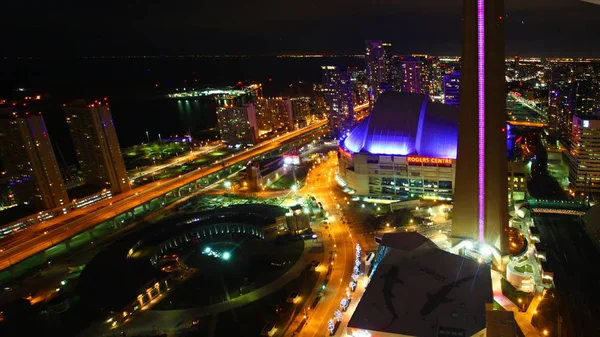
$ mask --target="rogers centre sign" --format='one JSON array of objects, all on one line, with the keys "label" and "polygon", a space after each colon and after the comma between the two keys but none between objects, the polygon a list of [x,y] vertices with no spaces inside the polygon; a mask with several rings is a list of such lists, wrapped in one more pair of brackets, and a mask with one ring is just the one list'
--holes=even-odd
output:
[{"label": "rogers centre sign", "polygon": [[452,159],[448,158],[440,158],[424,157],[412,156],[408,156],[407,158],[407,162],[410,163],[415,163],[434,164],[438,164],[451,165],[452,163]]}]

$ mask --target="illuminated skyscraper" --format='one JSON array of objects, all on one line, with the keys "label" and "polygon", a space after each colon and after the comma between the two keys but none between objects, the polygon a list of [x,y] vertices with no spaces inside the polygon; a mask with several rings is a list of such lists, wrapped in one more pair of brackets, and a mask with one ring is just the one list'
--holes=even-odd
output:
[{"label": "illuminated skyscraper", "polygon": [[256,116],[259,134],[277,130],[293,130],[293,118],[292,103],[288,97],[278,97],[276,98],[259,98],[255,100]]},{"label": "illuminated skyscraper", "polygon": [[508,253],[508,220],[506,123],[507,117],[506,108],[505,87],[504,18],[503,1],[483,0],[463,0],[463,42],[460,97],[458,150],[452,236],[457,237],[470,238],[497,248],[502,255]]},{"label": "illuminated skyscraper", "polygon": [[352,87],[349,73],[346,68],[331,66],[322,66],[323,74],[323,87],[322,91],[324,96],[327,108],[327,115],[329,127],[329,131],[337,138],[350,130],[354,123],[354,114],[352,96]]},{"label": "illuminated skyscraper", "polygon": [[89,104],[82,100],[77,100],[67,105],[64,109],[69,130],[74,144],[79,165],[87,183],[103,188],[110,189],[113,194],[124,192],[130,190],[129,181],[123,160],[118,139],[110,110],[106,102],[96,102]]},{"label": "illuminated skyscraper", "polygon": [[297,97],[295,98],[291,98],[292,117],[295,124],[302,123],[300,122],[306,123],[306,121],[310,119],[311,115],[311,101],[309,97]]},{"label": "illuminated skyscraper", "polygon": [[230,145],[235,145],[239,144],[243,145],[254,144],[258,144],[258,130],[256,109],[253,104],[246,104],[242,106],[232,107],[219,107],[217,110],[217,117],[218,127],[223,143]]},{"label": "illuminated skyscraper", "polygon": [[419,58],[415,57],[403,57],[401,61],[401,73],[402,89],[401,87],[402,92],[417,93],[421,93],[421,62]]},{"label": "illuminated skyscraper", "polygon": [[37,113],[17,112],[10,108],[0,108],[0,159],[4,170],[3,179],[7,180],[16,202],[20,204],[32,205],[35,209],[40,210],[52,209],[67,204],[69,200],[47,131],[43,117]]},{"label": "illuminated skyscraper", "polygon": [[573,84],[571,80],[571,70],[567,67],[557,67],[552,69],[549,90],[549,102],[548,113],[549,129],[551,134],[565,140],[570,139],[571,129],[572,104],[573,88]]},{"label": "illuminated skyscraper", "polygon": [[458,108],[460,105],[460,71],[456,71],[450,74],[444,75],[443,80],[443,84],[444,102],[445,104],[454,106]]},{"label": "illuminated skyscraper", "polygon": [[387,82],[389,77],[389,71],[387,67],[390,65],[391,61],[390,59],[391,55],[389,56],[391,44],[382,42],[381,40],[368,40],[365,42],[366,46],[366,55],[365,53],[367,75],[371,92],[374,100],[376,100],[379,95],[380,91],[379,89],[381,84]]},{"label": "illuminated skyscraper", "polygon": [[401,61],[401,56],[395,55],[391,59],[389,73],[389,84],[395,91],[400,92],[402,91],[402,84]]},{"label": "illuminated skyscraper", "polygon": [[598,116],[584,116],[574,115],[572,118],[572,129],[570,149],[570,168],[569,177],[570,185],[575,191],[577,198],[582,192],[587,198],[589,193],[596,193],[600,192],[600,162],[598,159],[600,152],[600,122]]},{"label": "illuminated skyscraper", "polygon": [[574,108],[574,114],[579,115],[594,115],[595,111],[595,101],[597,88],[592,78],[591,71],[588,70],[584,73],[579,75],[575,82],[575,87]]}]

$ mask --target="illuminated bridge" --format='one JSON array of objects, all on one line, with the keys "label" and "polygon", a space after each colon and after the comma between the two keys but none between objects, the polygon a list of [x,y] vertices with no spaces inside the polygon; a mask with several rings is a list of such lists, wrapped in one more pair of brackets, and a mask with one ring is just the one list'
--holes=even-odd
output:
[{"label": "illuminated bridge", "polygon": [[548,123],[538,122],[520,121],[508,120],[507,123],[514,126],[518,126],[535,127],[543,128],[548,126]]},{"label": "illuminated bridge", "polygon": [[579,202],[570,201],[554,200],[529,200],[518,207],[526,207],[531,210],[531,214],[561,214],[566,215],[581,216],[585,214],[588,209],[588,207],[583,204]]}]

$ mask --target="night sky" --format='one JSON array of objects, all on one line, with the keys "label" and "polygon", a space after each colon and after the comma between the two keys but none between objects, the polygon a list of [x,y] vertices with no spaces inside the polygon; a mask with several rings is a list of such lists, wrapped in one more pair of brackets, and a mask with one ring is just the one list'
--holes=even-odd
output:
[{"label": "night sky", "polygon": [[[58,1],[26,0],[3,2],[0,26],[3,36],[1,56],[48,56],[217,54],[236,53],[259,54],[288,53],[363,53],[365,39],[381,39],[391,42],[396,53],[460,54],[460,18],[462,1],[456,0],[260,0],[256,1],[242,0],[156,0]],[[506,0],[506,14],[507,54],[529,56],[600,56],[600,7],[576,0]]]}]

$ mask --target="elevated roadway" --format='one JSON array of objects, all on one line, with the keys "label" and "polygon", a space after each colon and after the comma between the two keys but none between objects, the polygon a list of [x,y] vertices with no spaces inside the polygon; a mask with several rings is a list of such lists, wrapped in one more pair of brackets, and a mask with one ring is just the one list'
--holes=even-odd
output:
[{"label": "elevated roadway", "polygon": [[255,157],[273,150],[308,133],[315,131],[326,126],[328,121],[320,121],[307,127],[287,133],[259,145],[216,162],[210,167],[194,171],[169,180],[165,180],[145,185],[114,197],[91,207],[78,210],[33,226],[21,235],[15,235],[15,238],[3,246],[4,251],[0,252],[0,270],[3,270],[19,262],[43,251],[55,245],[99,224],[112,219],[121,214],[132,214],[135,208],[149,204],[153,200],[163,197],[171,193],[179,193],[180,189],[185,188],[196,189],[200,179],[216,174],[224,169],[243,164]]},{"label": "elevated roadway", "polygon": [[508,120],[507,123],[514,126],[518,126],[535,127],[543,128],[548,126],[548,123],[536,122],[520,121]]}]

